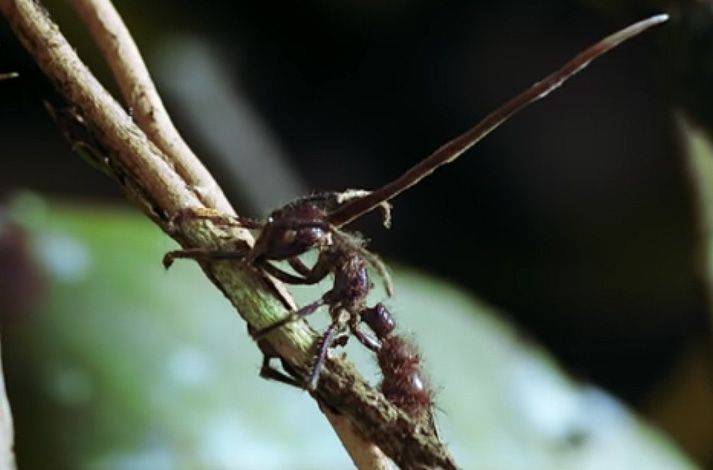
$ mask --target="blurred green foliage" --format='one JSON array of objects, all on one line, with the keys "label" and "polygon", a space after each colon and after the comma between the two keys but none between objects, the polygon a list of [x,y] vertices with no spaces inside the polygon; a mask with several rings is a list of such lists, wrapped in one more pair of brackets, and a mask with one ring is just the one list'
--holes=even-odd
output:
[{"label": "blurred green foliage", "polygon": [[[139,215],[117,208],[52,202],[26,193],[10,204],[10,223],[17,223],[27,234],[33,261],[45,275],[47,297],[37,299],[35,310],[14,319],[3,331],[8,388],[16,419],[18,460],[21,468],[349,468],[349,460],[307,393],[257,378],[260,357],[231,306],[192,263],[179,263],[166,274],[159,263],[164,252],[172,248],[170,240]],[[397,293],[391,305],[403,330],[411,333],[420,346],[437,393],[438,419],[443,436],[464,468],[552,469],[622,468],[675,469],[693,466],[664,436],[632,415],[625,407],[601,390],[568,380],[548,356],[518,335],[497,312],[445,283],[404,268],[395,269]],[[352,344],[346,349],[369,375],[376,370],[368,353]],[[294,289],[299,303],[316,297],[323,287]],[[327,315],[318,312],[312,324],[323,324]]]}]

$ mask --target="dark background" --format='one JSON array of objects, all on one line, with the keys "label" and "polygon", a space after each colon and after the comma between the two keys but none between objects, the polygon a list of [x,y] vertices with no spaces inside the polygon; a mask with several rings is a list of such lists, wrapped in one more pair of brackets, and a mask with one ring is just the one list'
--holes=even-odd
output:
[{"label": "dark background", "polygon": [[[600,60],[559,91],[517,117],[455,163],[395,200],[394,226],[384,231],[372,215],[357,224],[383,256],[443,276],[505,311],[524,333],[547,347],[571,373],[601,385],[635,405],[643,407],[690,347],[708,339],[710,322],[698,265],[694,199],[674,129],[674,109],[682,108],[705,122],[707,106],[697,92],[708,83],[690,69],[711,63],[706,40],[696,49],[679,49],[690,40],[710,37],[707,15],[698,11],[692,17],[686,1],[665,7],[677,15],[672,26],[649,32]],[[231,83],[259,114],[309,190],[379,187],[510,97],[539,79],[596,39],[662,8],[650,2],[632,2],[609,8],[597,2],[538,1],[408,1],[196,2],[183,0],[168,2],[125,1],[118,5],[145,55],[167,48],[178,34],[202,38],[217,50],[230,73]],[[42,107],[42,99],[58,99],[4,24],[0,30],[0,71],[19,70],[21,77],[0,87],[3,153],[13,157],[0,160],[0,190],[5,195],[24,188],[61,196],[122,201],[117,189],[82,161],[73,157]],[[177,112],[176,121],[240,210],[249,215],[263,215],[242,187],[225,175],[226,158],[217,158],[191,129],[187,115]],[[52,11],[67,35],[106,84],[111,82],[106,68],[67,6],[54,1]],[[696,35],[686,35],[690,17],[696,18]]]}]

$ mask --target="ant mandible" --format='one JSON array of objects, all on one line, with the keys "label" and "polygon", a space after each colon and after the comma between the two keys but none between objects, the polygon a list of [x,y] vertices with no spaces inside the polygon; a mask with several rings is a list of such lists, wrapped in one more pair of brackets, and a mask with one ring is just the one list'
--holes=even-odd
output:
[{"label": "ant mandible", "polygon": [[[380,321],[369,320],[382,305],[370,308],[366,306],[366,298],[371,288],[367,270],[368,263],[377,270],[383,279],[388,295],[392,292],[390,278],[382,262],[365,248],[365,240],[358,236],[341,230],[343,226],[380,206],[384,208],[387,225],[389,217],[388,201],[434,172],[437,168],[453,161],[520,110],[543,98],[585,67],[592,61],[623,42],[668,19],[668,15],[662,14],[640,21],[609,36],[580,53],[555,72],[544,78],[491,113],[469,130],[445,144],[393,181],[372,192],[353,190],[342,193],[324,193],[301,198],[275,211],[263,222],[241,217],[226,217],[209,210],[192,211],[178,216],[207,218],[221,224],[237,225],[243,228],[261,230],[253,249],[237,249],[225,252],[192,249],[169,252],[163,260],[167,268],[175,258],[212,259],[238,259],[261,268],[278,279],[291,284],[315,284],[330,274],[334,275],[334,286],[319,299],[292,313],[282,320],[256,333],[254,337],[259,339],[285,324],[313,313],[322,306],[328,305],[332,321],[323,334],[307,386],[311,391],[316,388],[321,368],[325,362],[328,350],[335,343],[344,344],[337,336],[347,328],[360,342],[373,351],[382,349],[379,340],[366,335],[357,326],[364,320],[377,337],[383,341],[387,336],[379,333]],[[319,253],[316,264],[310,269],[297,257],[315,248]],[[269,262],[286,260],[298,275],[283,271]],[[393,322],[388,311],[380,311],[386,323]]]}]

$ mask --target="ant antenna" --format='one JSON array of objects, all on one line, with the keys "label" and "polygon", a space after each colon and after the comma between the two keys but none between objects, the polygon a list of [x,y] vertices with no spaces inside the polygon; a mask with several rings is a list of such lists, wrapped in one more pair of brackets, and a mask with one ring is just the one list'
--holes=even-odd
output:
[{"label": "ant antenna", "polygon": [[605,38],[582,52],[568,62],[560,69],[538,82],[491,113],[469,130],[445,144],[407,171],[400,177],[365,196],[346,203],[328,216],[328,221],[335,226],[340,227],[349,223],[408,189],[433,172],[439,167],[452,162],[519,111],[531,104],[545,97],[551,92],[558,88],[568,79],[586,67],[592,61],[624,42],[652,27],[668,20],[668,14],[659,14],[631,25]]}]

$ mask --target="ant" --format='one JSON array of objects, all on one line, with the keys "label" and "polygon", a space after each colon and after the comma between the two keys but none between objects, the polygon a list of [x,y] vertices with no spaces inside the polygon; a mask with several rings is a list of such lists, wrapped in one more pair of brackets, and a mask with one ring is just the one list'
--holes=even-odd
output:
[{"label": "ant", "polygon": [[[427,420],[432,429],[436,429],[431,410],[433,399],[433,392],[427,377],[421,367],[421,357],[413,344],[395,333],[396,323],[393,317],[384,304],[380,302],[373,307],[362,311],[361,319],[371,330],[381,345],[375,352],[382,377],[379,388],[388,401],[409,415],[420,420]],[[260,374],[264,378],[277,381],[303,389],[305,385],[298,380],[299,374],[283,361],[282,365],[287,374],[270,367],[270,358],[280,358],[267,342],[257,342],[263,353],[263,362]],[[255,337],[255,332],[249,328],[250,333]]]},{"label": "ant", "polygon": [[[298,199],[271,213],[265,222],[241,217],[228,217],[206,210],[186,212],[181,217],[208,219],[218,224],[261,230],[253,248],[228,251],[179,250],[167,253],[164,258],[164,266],[169,267],[175,258],[222,259],[240,259],[249,264],[259,265],[266,272],[278,279],[289,284],[316,284],[330,274],[334,276],[334,286],[318,299],[262,330],[253,332],[254,339],[259,340],[271,332],[286,324],[314,313],[322,306],[328,306],[332,321],[323,334],[307,385],[308,390],[315,390],[321,368],[326,358],[328,349],[336,343],[344,345],[348,337],[337,338],[339,334],[347,329],[367,348],[376,352],[381,346],[379,342],[358,328],[363,315],[368,315],[372,309],[366,306],[366,298],[372,287],[367,268],[370,264],[382,277],[386,293],[391,296],[393,292],[392,281],[382,261],[365,248],[366,241],[358,235],[341,231],[326,221],[328,214],[355,197],[364,197],[369,192],[361,190],[348,190],[342,193],[332,192],[316,194]],[[319,250],[318,259],[312,268],[307,267],[298,256],[313,248]],[[291,274],[273,265],[269,261],[287,261],[298,275]],[[382,205],[384,224],[388,227],[390,220],[390,205]]]},{"label": "ant", "polygon": [[[209,251],[194,249],[174,251],[167,254],[163,261],[167,268],[175,258],[214,259],[238,259],[261,268],[274,277],[289,284],[315,284],[330,274],[334,276],[334,286],[317,300],[291,313],[285,318],[253,335],[257,341],[281,326],[314,313],[322,306],[328,306],[332,321],[323,334],[307,385],[312,392],[316,389],[320,371],[326,359],[329,348],[336,344],[343,345],[348,338],[339,337],[347,328],[364,346],[376,352],[381,363],[386,354],[398,356],[392,363],[403,365],[402,370],[387,371],[391,376],[412,381],[408,387],[394,383],[395,396],[409,388],[412,396],[417,397],[418,381],[425,383],[418,367],[418,356],[414,348],[401,341],[392,340],[390,333],[395,325],[391,316],[382,304],[367,308],[366,298],[372,286],[366,266],[371,265],[382,277],[388,296],[393,290],[390,278],[382,262],[365,248],[367,242],[358,235],[341,231],[342,227],[378,207],[383,208],[387,227],[390,219],[388,201],[434,172],[437,168],[453,161],[520,110],[548,95],[595,59],[623,42],[668,19],[666,14],[651,17],[612,34],[577,55],[561,68],[502,105],[469,130],[445,144],[393,181],[372,192],[357,190],[316,194],[298,199],[273,212],[264,222],[242,217],[226,217],[206,208],[178,216],[206,218],[220,224],[235,225],[248,229],[261,230],[253,248],[237,248],[233,251]],[[319,252],[316,264],[310,269],[298,257],[314,248]],[[273,265],[270,261],[287,261],[297,275],[286,272]],[[363,320],[372,331],[375,338],[360,331],[358,327]],[[430,392],[424,384],[424,393],[417,401],[430,400]],[[389,369],[387,360],[381,370]]]}]

